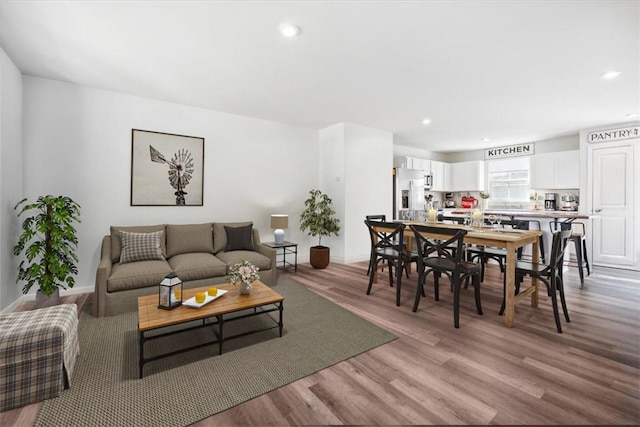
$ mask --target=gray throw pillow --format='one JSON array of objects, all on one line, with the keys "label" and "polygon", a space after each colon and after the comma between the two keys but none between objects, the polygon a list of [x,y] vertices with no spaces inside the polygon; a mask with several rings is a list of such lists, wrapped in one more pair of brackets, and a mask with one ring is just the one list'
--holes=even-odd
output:
[{"label": "gray throw pillow", "polygon": [[161,245],[161,241],[163,238],[163,231],[147,233],[140,233],[120,231],[121,249],[120,264],[124,264],[133,262],[149,260],[164,260],[165,258],[162,252]]},{"label": "gray throw pillow", "polygon": [[248,225],[241,227],[231,227],[225,226],[226,235],[227,239],[227,244],[225,250],[228,251],[244,250],[255,251],[254,246],[252,238],[252,225]]}]

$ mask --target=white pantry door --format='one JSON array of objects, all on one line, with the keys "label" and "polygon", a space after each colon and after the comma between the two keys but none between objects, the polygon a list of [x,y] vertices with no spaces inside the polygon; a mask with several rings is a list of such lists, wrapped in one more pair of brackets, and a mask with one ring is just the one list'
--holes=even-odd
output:
[{"label": "white pantry door", "polygon": [[605,148],[593,148],[592,153],[593,191],[592,198],[593,216],[592,224],[593,256],[593,263],[601,265],[633,267],[635,262],[634,258],[634,188],[633,170],[634,158],[634,145]]}]

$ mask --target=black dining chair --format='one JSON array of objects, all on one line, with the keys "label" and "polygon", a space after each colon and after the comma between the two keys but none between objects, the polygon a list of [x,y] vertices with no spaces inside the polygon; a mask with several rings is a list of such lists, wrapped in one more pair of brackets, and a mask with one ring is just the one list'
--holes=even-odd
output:
[{"label": "black dining chair", "polygon": [[[562,330],[557,302],[557,295],[559,294],[564,316],[567,322],[571,322],[569,316],[566,304],[562,274],[564,255],[568,242],[572,232],[569,228],[568,230],[557,231],[553,233],[552,246],[548,264],[544,263],[536,263],[528,261],[516,260],[515,283],[515,294],[519,293],[520,284],[526,275],[538,279],[544,283],[547,289],[547,293],[551,297],[554,316],[558,332],[562,334]],[[503,301],[499,314],[503,315],[505,307],[506,280],[503,280]]]},{"label": "black dining chair", "polygon": [[417,254],[409,250],[405,249],[404,236],[405,224],[398,222],[375,221],[365,220],[371,236],[371,247],[370,264],[372,268],[369,277],[369,282],[366,294],[369,295],[371,291],[374,277],[378,268],[378,263],[382,262],[386,262],[389,269],[389,278],[390,286],[393,286],[393,269],[395,266],[396,286],[396,305],[400,306],[402,272],[409,263],[417,261]]},{"label": "black dining chair", "polygon": [[[373,221],[381,221],[385,222],[386,220],[386,214],[377,214],[375,215],[368,215],[366,216],[366,220]],[[372,265],[370,260],[367,271],[367,275],[371,274]]]},{"label": "black dining chair", "polygon": [[[453,287],[454,307],[454,326],[459,329],[459,303],[462,281],[471,277],[475,293],[475,301],[478,314],[482,315],[480,292],[480,265],[464,260],[463,240],[468,231],[462,229],[458,229],[417,225],[409,225],[414,234],[418,251],[418,285],[412,312],[416,312],[419,304],[420,298],[424,293],[425,280],[429,273],[433,273],[435,301],[439,301],[439,279],[443,273],[448,277]],[[455,246],[456,250],[452,252],[450,246]]]},{"label": "black dining chair", "polygon": [[[497,248],[478,245],[476,246],[471,246],[467,248],[467,258],[469,261],[473,261],[477,260],[481,266],[481,274],[480,279],[483,283],[485,274],[485,267],[489,260],[493,260],[498,263],[501,273],[504,273],[506,261],[506,249],[502,248]],[[503,220],[501,223],[502,227],[517,229],[525,229],[526,221],[512,220]],[[518,258],[521,258],[521,249],[519,249]]]}]

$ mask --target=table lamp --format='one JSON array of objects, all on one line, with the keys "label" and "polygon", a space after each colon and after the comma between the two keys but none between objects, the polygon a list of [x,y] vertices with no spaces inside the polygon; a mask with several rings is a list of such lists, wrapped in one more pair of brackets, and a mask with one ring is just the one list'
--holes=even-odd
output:
[{"label": "table lamp", "polygon": [[274,232],[275,244],[282,244],[284,241],[284,233],[285,235],[284,229],[288,228],[288,215],[282,214],[271,214],[271,228],[276,230]]}]

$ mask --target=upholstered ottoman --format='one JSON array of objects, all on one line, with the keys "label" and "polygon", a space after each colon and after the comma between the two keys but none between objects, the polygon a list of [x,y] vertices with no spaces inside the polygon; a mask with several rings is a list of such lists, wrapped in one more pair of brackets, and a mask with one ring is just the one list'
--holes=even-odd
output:
[{"label": "upholstered ottoman", "polygon": [[41,309],[0,315],[0,412],[58,396],[64,388],[69,388],[76,358],[79,353],[79,345],[77,333],[78,323],[77,306],[73,304],[65,304]]}]

